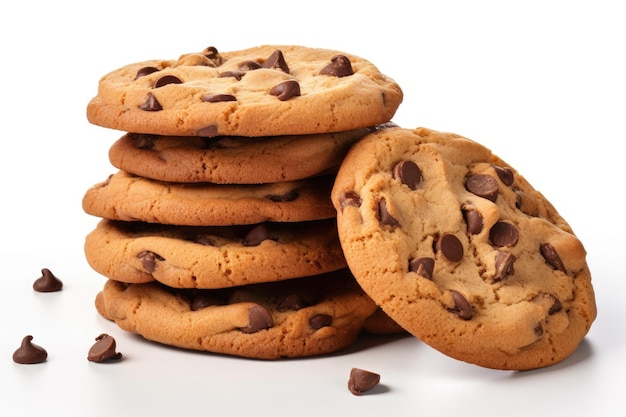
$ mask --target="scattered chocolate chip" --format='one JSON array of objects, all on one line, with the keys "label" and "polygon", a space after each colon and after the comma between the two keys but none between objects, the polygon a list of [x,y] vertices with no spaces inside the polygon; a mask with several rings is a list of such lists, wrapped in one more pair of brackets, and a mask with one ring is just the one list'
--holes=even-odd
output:
[{"label": "scattered chocolate chip", "polygon": [[447,310],[455,314],[460,318],[464,320],[470,320],[473,316],[473,311],[471,305],[467,300],[462,294],[455,290],[450,290],[454,303],[454,307]]},{"label": "scattered chocolate chip", "polygon": [[293,97],[301,96],[300,85],[296,80],[286,80],[276,85],[270,89],[270,94],[277,97],[280,101],[285,101]]},{"label": "scattered chocolate chip", "polygon": [[397,163],[394,168],[392,174],[394,178],[399,179],[402,183],[406,185],[412,190],[416,190],[422,180],[422,174],[417,164],[412,161],[404,160]]},{"label": "scattered chocolate chip", "polygon": [[428,279],[432,279],[434,270],[435,260],[429,257],[421,257],[413,259],[409,262],[409,271],[415,272],[419,275],[424,277]]},{"label": "scattered chocolate chip", "polygon": [[135,148],[148,150],[154,147],[159,136],[154,135],[144,134],[133,133],[129,133],[131,139]]},{"label": "scattered chocolate chip", "polygon": [[203,102],[215,103],[218,102],[229,102],[236,101],[236,97],[234,95],[228,94],[207,94],[202,97],[201,100]]},{"label": "scattered chocolate chip", "polygon": [[348,382],[348,388],[351,393],[358,396],[374,387],[379,384],[380,380],[380,375],[376,373],[369,371],[357,368],[352,368],[350,374]]},{"label": "scattered chocolate chip", "polygon": [[467,228],[467,232],[470,234],[478,234],[482,231],[483,227],[483,219],[481,214],[476,210],[467,208],[462,210],[463,216],[465,220]]},{"label": "scattered chocolate chip", "polygon": [[213,60],[217,58],[219,58],[219,53],[216,47],[212,46],[208,46],[210,47],[205,48],[202,53],[208,58]]},{"label": "scattered chocolate chip", "polygon": [[493,279],[495,283],[502,280],[508,276],[514,274],[514,264],[517,258],[514,255],[507,252],[498,251],[495,256],[495,273]]},{"label": "scattered chocolate chip", "polygon": [[220,79],[221,78],[232,77],[236,78],[239,82],[242,79],[246,72],[237,70],[233,70],[231,71],[226,71],[219,74]]},{"label": "scattered chocolate chip", "polygon": [[320,71],[320,75],[326,75],[340,77],[349,76],[354,74],[349,58],[344,55],[337,55],[331,58],[331,63],[326,66]]},{"label": "scattered chocolate chip", "polygon": [[489,234],[490,238],[492,244],[499,247],[509,247],[514,246],[517,244],[519,237],[519,233],[517,227],[510,223],[503,221],[497,221],[492,227]]},{"label": "scattered chocolate chip", "polygon": [[326,327],[332,324],[333,319],[332,316],[325,314],[318,314],[313,316],[309,319],[309,323],[310,327],[314,330],[317,330],[323,327]]},{"label": "scattered chocolate chip", "polygon": [[13,354],[13,361],[20,364],[37,364],[46,361],[47,357],[47,351],[42,347],[32,343],[33,336],[29,335],[23,338],[21,345]]},{"label": "scattered chocolate chip", "polygon": [[45,268],[41,270],[42,276],[34,281],[33,285],[33,289],[38,292],[54,292],[62,290],[63,285],[62,281],[55,276],[49,269]]},{"label": "scattered chocolate chip", "polygon": [[155,67],[149,66],[147,66],[139,69],[136,74],[135,80],[139,78],[153,73],[159,71],[159,69]]},{"label": "scattered chocolate chip", "polygon": [[240,64],[239,69],[241,71],[245,73],[245,72],[255,70],[262,68],[261,64],[255,61],[246,61]]},{"label": "scattered chocolate chip", "polygon": [[161,105],[156,98],[152,93],[148,93],[146,100],[140,107],[141,110],[148,111],[159,111],[163,109]]},{"label": "scattered chocolate chip", "polygon": [[494,165],[493,167],[497,174],[500,179],[505,185],[510,186],[513,184],[514,180],[514,176],[513,172],[510,168],[497,166]]},{"label": "scattered chocolate chip", "polygon": [[298,196],[298,192],[295,190],[291,190],[281,195],[268,195],[267,198],[274,202],[283,202],[294,201]]},{"label": "scattered chocolate chip", "polygon": [[273,327],[273,319],[271,313],[265,308],[259,305],[253,305],[249,310],[249,325],[240,329],[245,333],[254,333],[266,329]]},{"label": "scattered chocolate chip", "polygon": [[299,294],[290,294],[283,298],[277,305],[277,310],[282,312],[285,311],[296,311],[309,306],[305,299]]},{"label": "scattered chocolate chip", "polygon": [[217,136],[217,126],[215,125],[210,125],[198,130],[197,129],[196,136],[207,137],[209,138]]},{"label": "scattered chocolate chip", "polygon": [[257,246],[261,244],[264,240],[271,239],[270,234],[269,227],[265,224],[260,224],[253,227],[247,234],[244,238],[242,242],[244,246]]},{"label": "scattered chocolate chip", "polygon": [[445,233],[439,237],[436,243],[436,248],[437,252],[441,251],[445,257],[449,260],[453,262],[458,262],[462,260],[464,253],[464,249],[462,244],[460,240],[454,235],[450,233]]},{"label": "scattered chocolate chip", "polygon": [[488,175],[480,174],[476,174],[469,177],[466,181],[465,186],[467,190],[476,195],[494,202],[496,201],[498,194],[498,182],[492,177]]},{"label": "scattered chocolate chip", "polygon": [[390,214],[387,209],[387,203],[384,198],[379,201],[377,217],[381,224],[385,226],[390,226],[394,227],[399,225],[399,221]]},{"label": "scattered chocolate chip", "polygon": [[270,56],[270,57],[261,64],[261,68],[274,69],[278,69],[288,74],[289,74],[289,68],[284,58],[282,51],[276,49]]},{"label": "scattered chocolate chip", "polygon": [[561,271],[565,273],[567,272],[565,267],[559,255],[553,246],[547,243],[540,245],[540,252],[545,260],[553,269]]},{"label": "scattered chocolate chip", "polygon": [[153,273],[156,268],[156,260],[164,261],[164,258],[157,254],[153,252],[149,251],[141,251],[136,257],[141,259],[143,268],[149,273]]},{"label": "scattered chocolate chip", "polygon": [[122,354],[116,351],[116,343],[115,339],[107,334],[104,333],[95,338],[96,342],[90,349],[88,353],[87,360],[94,362],[100,362],[113,361],[121,359]]},{"label": "scattered chocolate chip", "polygon": [[361,203],[361,200],[359,195],[355,192],[345,192],[341,194],[340,199],[340,205],[342,212],[348,206],[360,207]]},{"label": "scattered chocolate chip", "polygon": [[157,80],[154,85],[154,88],[159,88],[169,84],[180,84],[184,82],[179,78],[175,76],[171,75],[165,75]]}]

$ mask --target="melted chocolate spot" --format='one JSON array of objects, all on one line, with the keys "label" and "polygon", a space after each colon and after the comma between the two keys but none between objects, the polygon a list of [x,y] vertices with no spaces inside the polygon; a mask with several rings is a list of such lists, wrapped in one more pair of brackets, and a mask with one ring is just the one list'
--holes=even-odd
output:
[{"label": "melted chocolate spot", "polygon": [[416,190],[422,180],[422,174],[417,164],[412,161],[405,160],[397,163],[394,168],[392,173],[394,178],[399,179],[402,183],[406,185],[412,190]]},{"label": "melted chocolate spot", "polygon": [[480,174],[476,174],[469,177],[466,181],[465,186],[467,190],[476,195],[494,202],[496,201],[498,194],[498,182],[492,177],[488,175]]},{"label": "melted chocolate spot", "polygon": [[432,279],[434,270],[435,260],[429,257],[421,257],[413,259],[409,262],[409,271],[415,272],[419,275],[424,277],[428,279]]},{"label": "melted chocolate spot", "polygon": [[271,313],[265,308],[259,305],[253,305],[249,310],[249,325],[240,329],[245,333],[255,333],[259,331],[273,327],[273,319]]},{"label": "melted chocolate spot", "polygon": [[296,80],[288,80],[278,84],[271,88],[269,93],[274,96],[277,96],[278,100],[285,101],[293,97],[301,96],[300,85]]},{"label": "melted chocolate spot", "polygon": [[493,245],[500,247],[509,247],[514,246],[517,244],[519,237],[519,233],[517,228],[513,224],[503,221],[499,221],[494,224],[490,230],[490,239]]},{"label": "melted chocolate spot", "polygon": [[121,359],[122,354],[116,351],[116,342],[114,338],[106,334],[101,334],[95,339],[96,343],[89,349],[87,360],[94,362],[102,362]]},{"label": "melted chocolate spot", "polygon": [[331,59],[331,63],[326,66],[320,71],[320,75],[326,75],[340,77],[349,76],[354,74],[349,58],[344,55],[336,55]]},{"label": "melted chocolate spot", "polygon": [[32,343],[33,336],[29,335],[24,337],[19,348],[13,353],[13,362],[21,364],[35,364],[44,362],[47,358],[47,351],[42,347]]},{"label": "melted chocolate spot", "polygon": [[41,270],[42,276],[33,282],[33,289],[38,292],[54,292],[62,290],[63,285],[62,281],[55,276],[49,269],[45,268]]}]

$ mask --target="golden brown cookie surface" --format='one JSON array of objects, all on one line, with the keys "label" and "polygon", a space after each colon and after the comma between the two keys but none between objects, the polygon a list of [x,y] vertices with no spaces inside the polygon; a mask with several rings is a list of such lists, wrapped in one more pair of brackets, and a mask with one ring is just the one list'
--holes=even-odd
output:
[{"label": "golden brown cookie surface", "polygon": [[554,364],[566,358],[574,351],[588,331],[596,315],[596,305],[584,247],[555,208],[516,171],[480,144],[457,135],[422,129],[410,130],[397,128],[379,131],[364,138],[351,149],[338,173],[332,196],[337,211],[340,240],[349,266],[362,287],[397,323],[420,339],[449,356],[482,366],[500,369],[530,369]]}]

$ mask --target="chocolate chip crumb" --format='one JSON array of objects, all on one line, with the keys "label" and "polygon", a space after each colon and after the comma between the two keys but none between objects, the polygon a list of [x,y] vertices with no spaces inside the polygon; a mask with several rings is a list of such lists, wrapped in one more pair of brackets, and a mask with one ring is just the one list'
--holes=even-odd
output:
[{"label": "chocolate chip crumb", "polygon": [[249,325],[240,329],[245,333],[255,333],[259,331],[273,327],[273,319],[271,313],[265,308],[259,305],[253,305],[249,310]]},{"label": "chocolate chip crumb", "polygon": [[34,281],[33,285],[33,289],[38,292],[54,292],[62,290],[63,285],[62,281],[55,276],[49,269],[45,268],[41,270],[42,276]]},{"label": "chocolate chip crumb", "polygon": [[21,345],[13,354],[13,362],[21,364],[35,364],[44,362],[47,358],[47,353],[45,349],[37,345],[32,343],[33,335],[28,335],[23,338]]},{"label": "chocolate chip crumb", "polygon": [[87,360],[94,362],[98,362],[115,361],[121,359],[122,354],[116,351],[116,343],[115,339],[107,334],[104,333],[95,338],[96,342],[89,350]]},{"label": "chocolate chip crumb", "polygon": [[492,177],[488,175],[480,174],[476,174],[469,177],[466,181],[465,187],[469,191],[474,194],[478,196],[494,202],[496,201],[498,194],[498,182]]},{"label": "chocolate chip crumb", "polygon": [[288,80],[280,83],[271,88],[269,93],[272,95],[277,97],[280,101],[285,101],[293,97],[301,96],[300,84],[295,80]]},{"label": "chocolate chip crumb", "polygon": [[379,384],[380,380],[380,375],[376,373],[369,371],[357,368],[352,368],[350,374],[348,382],[348,388],[351,393],[358,396],[374,387]]},{"label": "chocolate chip crumb", "polygon": [[337,55],[331,58],[331,63],[326,66],[320,71],[320,75],[328,75],[332,76],[341,77],[353,75],[353,70],[349,58],[344,55]]}]

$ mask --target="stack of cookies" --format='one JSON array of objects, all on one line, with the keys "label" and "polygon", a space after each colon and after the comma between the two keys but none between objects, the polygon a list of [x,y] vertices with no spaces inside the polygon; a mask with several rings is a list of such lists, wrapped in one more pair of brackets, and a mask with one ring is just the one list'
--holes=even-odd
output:
[{"label": "stack of cookies", "polygon": [[120,327],[154,341],[183,348],[264,359],[308,356],[332,352],[350,345],[362,330],[378,333],[404,331],[387,317],[360,287],[348,268],[338,236],[336,212],[330,197],[335,176],[349,148],[360,139],[388,124],[403,98],[399,86],[365,59],[335,51],[283,45],[268,45],[224,54],[213,47],[172,60],[157,60],[130,64],[104,76],[86,114],[93,124],[123,132],[110,148],[109,161],[118,170],[105,181],[90,188],[83,197],[83,210],[102,219],[85,240],[85,255],[92,268],[108,279],[95,301],[101,315],[116,322]]}]

